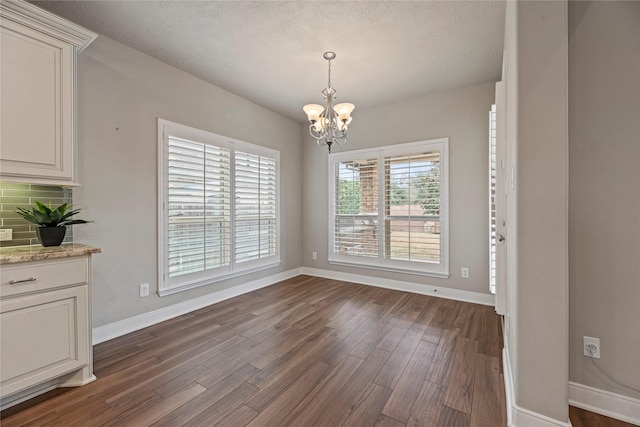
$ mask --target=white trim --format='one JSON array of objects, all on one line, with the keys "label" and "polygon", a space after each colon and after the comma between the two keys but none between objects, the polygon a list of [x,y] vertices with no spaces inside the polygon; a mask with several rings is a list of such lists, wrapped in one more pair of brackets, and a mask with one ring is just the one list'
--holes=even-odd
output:
[{"label": "white trim", "polygon": [[363,275],[353,274],[321,269],[302,267],[302,274],[362,284],[372,286],[426,295],[435,296],[443,298],[480,304],[490,306],[494,306],[494,297],[493,295],[442,287],[434,286],[427,284],[422,284]]},{"label": "white trim", "polygon": [[507,412],[507,427],[572,427],[570,421],[565,422],[554,419],[519,406],[515,403],[515,391],[513,385],[513,376],[511,368],[509,353],[506,344],[502,352],[504,380]]},{"label": "white trim", "polygon": [[576,407],[633,424],[640,426],[640,400],[615,393],[569,381],[569,404]]},{"label": "white trim", "polygon": [[53,379],[26,389],[8,396],[6,397],[3,396],[0,402],[0,411],[1,411],[33,398],[37,396],[57,388],[58,384],[56,379]]},{"label": "white trim", "polygon": [[34,29],[37,31],[47,34],[74,45],[77,53],[81,52],[98,37],[98,34],[69,21],[57,16],[52,13],[24,1],[3,1],[0,4],[0,16],[4,19],[10,19]]},{"label": "white trim", "polygon": [[[441,137],[427,140],[333,153],[328,156],[328,183],[329,193],[328,216],[329,220],[328,235],[328,259],[330,263],[356,266],[362,268],[378,269],[445,278],[449,278],[449,137]],[[440,152],[440,261],[436,263],[427,263],[412,261],[403,261],[386,259],[383,250],[378,250],[378,257],[361,257],[334,253],[336,234],[335,226],[336,194],[336,165],[343,161],[349,161],[363,157],[376,160],[376,165],[378,176],[378,191],[382,193],[384,186],[384,173],[385,157],[390,156],[415,153],[417,149],[435,151]],[[385,197],[378,197],[378,223],[383,224],[384,213]],[[384,247],[384,233],[379,233],[378,248]]]},{"label": "white trim", "polygon": [[422,276],[442,278],[449,278],[449,273],[447,272],[443,273],[427,271],[423,271],[407,268],[403,268],[392,265],[367,263],[365,258],[362,262],[337,260],[333,259],[328,259],[329,264],[360,268],[365,268],[377,270],[394,272],[417,275]]},{"label": "white trim", "polygon": [[215,283],[248,274],[276,267],[282,264],[278,261],[271,263],[240,271],[233,272],[222,276],[218,276],[187,283],[186,284],[169,288],[159,289],[157,293],[161,297],[184,291],[190,289]]},{"label": "white trim", "polygon": [[300,267],[258,279],[196,298],[119,321],[98,327],[93,329],[93,345],[101,343],[118,337],[199,309],[255,290],[260,289],[302,274]]}]

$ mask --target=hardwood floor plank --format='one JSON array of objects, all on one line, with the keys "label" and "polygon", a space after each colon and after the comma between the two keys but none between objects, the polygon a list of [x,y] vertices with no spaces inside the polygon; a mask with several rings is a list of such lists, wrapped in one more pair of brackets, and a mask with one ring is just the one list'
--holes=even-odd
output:
[{"label": "hardwood floor plank", "polygon": [[224,344],[213,344],[211,348],[202,352],[191,358],[183,361],[178,360],[179,363],[174,363],[171,359],[161,362],[160,367],[157,371],[150,375],[145,376],[145,380],[141,381],[137,375],[138,380],[120,392],[108,398],[107,403],[112,404],[120,399],[126,399],[128,395],[141,389],[146,388],[156,389],[165,384],[173,381],[174,390],[178,390],[199,378],[199,374],[204,371],[209,372],[209,367],[220,363],[234,357],[236,351],[245,351],[255,344],[245,339],[241,340],[233,340],[237,343],[227,348]]},{"label": "hardwood floor plank", "polygon": [[425,374],[432,361],[437,345],[423,341],[419,341],[418,345],[410,360],[396,384],[390,397],[383,410],[383,414],[405,423],[409,420],[412,408],[423,385]]},{"label": "hardwood floor plank", "polygon": [[387,362],[374,381],[375,383],[384,387],[393,389],[409,361],[412,355],[420,342],[426,326],[418,324],[414,323],[397,346],[390,357]]},{"label": "hardwood floor plank", "polygon": [[283,331],[278,335],[287,338],[273,351],[263,353],[252,360],[251,364],[259,369],[264,369],[276,361],[288,355],[292,357],[302,349],[307,348],[315,342],[322,340],[333,332],[333,329],[324,327],[321,323],[307,329],[303,329],[291,328],[290,334]]},{"label": "hardwood floor plank", "polygon": [[503,335],[500,333],[501,329],[499,318],[495,313],[490,310],[483,310],[480,317],[481,321],[480,326],[480,334],[485,338],[479,342],[478,352],[490,356],[500,358],[503,346],[501,336]]},{"label": "hardwood floor plank", "polygon": [[411,326],[418,316],[419,313],[413,312],[408,312],[400,315],[396,323],[388,333],[383,338],[376,347],[387,351],[393,352],[404,337]]},{"label": "hardwood floor plank", "polygon": [[353,350],[349,354],[363,359],[367,358],[372,351],[377,347],[379,343],[391,330],[398,320],[392,317],[384,317],[379,320],[375,326]]},{"label": "hardwood floor plank", "polygon": [[[369,333],[375,329],[377,322],[373,316],[369,316],[366,320],[361,323],[355,330],[336,345],[333,350],[326,355],[323,359],[326,363],[336,366],[342,362],[346,356],[352,352],[364,339]],[[335,332],[332,336],[336,336]],[[337,337],[335,338],[339,339],[341,338]]]},{"label": "hardwood floor plank", "polygon": [[210,406],[188,422],[183,426],[199,427],[206,426],[214,426],[243,404],[243,402],[257,392],[257,388],[247,383],[243,383],[237,388]]},{"label": "hardwood floor plank", "polygon": [[487,418],[472,412],[470,416],[470,427],[490,427],[499,426],[500,422],[495,420],[491,418]]},{"label": "hardwood floor plank", "polygon": [[315,404],[312,409],[308,409],[294,418],[290,420],[291,424],[303,426],[314,425],[332,427],[340,425],[347,417],[352,406],[356,404],[362,395],[367,386],[375,377],[383,365],[389,357],[390,353],[383,350],[376,349],[353,373],[340,387],[335,387],[331,399],[324,399]]},{"label": "hardwood floor plank", "polygon": [[[151,424],[182,405],[188,402],[206,390],[204,387],[199,384],[195,383],[177,392],[153,405],[148,407],[144,410],[139,410],[127,417],[119,419],[117,425],[129,425],[134,426]],[[110,421],[107,425],[111,425]]]},{"label": "hardwood floor plank", "polygon": [[443,406],[440,416],[438,427],[470,427],[470,418],[469,414],[462,412],[458,411],[447,406]]},{"label": "hardwood floor plank", "polygon": [[[154,423],[154,427],[158,427],[162,426],[167,427],[181,426],[193,419],[219,401],[223,399],[228,395],[234,392],[239,393],[235,391],[245,383],[237,384],[224,381],[218,384],[218,386],[208,389],[189,401],[159,419]],[[232,385],[237,386],[231,389]]]},{"label": "hardwood floor plank", "polygon": [[389,357],[391,353],[376,348],[365,360],[363,363],[348,381],[336,392],[334,401],[327,401],[326,408],[331,415],[327,420],[327,425],[338,425],[349,416],[350,412],[357,406],[368,386],[373,385],[373,380]]},{"label": "hardwood floor plank", "polygon": [[350,427],[373,426],[379,418],[392,390],[373,383],[369,383],[362,396],[351,408],[350,412],[341,427]]},{"label": "hardwood floor plank", "polygon": [[423,381],[421,388],[415,401],[411,408],[409,418],[406,424],[409,427],[436,426],[439,420],[443,404],[445,390],[444,386],[428,381]]},{"label": "hardwood floor plank", "polygon": [[432,362],[427,372],[426,379],[428,380],[442,385],[446,384],[453,360],[453,357],[457,340],[460,333],[459,329],[453,330],[445,330],[442,335]]},{"label": "hardwood floor plank", "polygon": [[[289,362],[279,366],[279,370],[271,371],[269,376],[263,377],[262,375],[264,371],[257,374],[246,382],[248,382],[259,387],[260,391],[247,402],[252,408],[259,410],[263,410],[283,392],[312,366],[319,362],[322,347],[318,344],[316,352],[310,352],[297,358],[290,359]],[[255,377],[260,380],[254,382]],[[335,339],[328,337],[329,341]]]},{"label": "hardwood floor plank", "polygon": [[246,426],[250,424],[252,420],[256,418],[259,413],[246,405],[241,405],[219,422],[216,425],[216,427],[229,427]]},{"label": "hardwood floor plank", "polygon": [[277,394],[271,394],[267,404],[264,404],[265,400],[263,396],[258,399],[259,392],[245,403],[249,406],[256,405],[255,409],[260,410],[259,415],[248,425],[252,427],[257,426],[276,426],[282,422],[288,415],[325,377],[334,367],[319,361],[292,383],[290,387]]},{"label": "hardwood floor plank", "polygon": [[500,362],[498,358],[488,356],[478,353],[476,356],[476,367],[473,394],[473,415],[491,420],[493,420],[494,425],[500,425],[502,418],[502,406],[500,388]]},{"label": "hardwood floor plank", "polygon": [[573,406],[569,406],[569,415],[573,427],[633,427],[634,425],[623,421],[600,415]]},{"label": "hardwood floor plank", "polygon": [[405,424],[384,415],[381,415],[377,421],[374,427],[403,427],[407,426]]},{"label": "hardwood floor plank", "polygon": [[[324,415],[318,412],[318,408],[323,406],[327,402],[332,402],[335,392],[343,385],[347,382],[352,375],[364,361],[361,359],[351,356],[347,356],[343,362],[332,370],[316,388],[283,420],[282,425],[305,425],[299,423],[298,418],[303,418],[308,417],[311,413],[320,415]],[[313,423],[318,420],[312,420]]]},{"label": "hardwood floor plank", "polygon": [[476,340],[470,340],[464,337],[458,337],[457,343],[451,370],[446,386],[447,390],[445,397],[444,404],[449,407],[468,414],[471,414],[475,378],[476,358],[477,349],[478,345]]},{"label": "hardwood floor plank", "polygon": [[144,390],[134,398],[122,405],[116,410],[112,409],[111,411],[103,413],[101,417],[95,418],[92,419],[91,424],[95,426],[118,426],[125,425],[122,420],[135,416],[140,411],[144,411],[157,405],[162,401],[162,398],[150,390]]}]

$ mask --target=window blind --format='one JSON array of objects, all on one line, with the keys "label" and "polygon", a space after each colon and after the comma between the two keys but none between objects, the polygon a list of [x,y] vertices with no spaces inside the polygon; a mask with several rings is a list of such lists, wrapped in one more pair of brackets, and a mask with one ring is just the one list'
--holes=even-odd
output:
[{"label": "window blind", "polygon": [[439,262],[440,258],[440,152],[424,152],[385,157],[385,258],[400,260],[422,262],[428,261]]},{"label": "window blind", "polygon": [[276,163],[275,159],[257,155],[236,151],[235,156],[235,182],[236,186],[235,199],[235,255],[237,263],[251,261],[276,255],[276,216],[277,212],[276,183]]},{"label": "window blind", "polygon": [[168,172],[167,177],[168,195],[167,199],[168,239],[168,273],[170,277],[207,270],[229,265],[230,229],[231,225],[230,204],[230,155],[229,150],[170,136],[168,148]]},{"label": "window blind", "polygon": [[490,222],[489,226],[490,238],[490,264],[489,275],[490,292],[495,294],[496,286],[496,238],[497,234],[496,205],[496,165],[497,161],[496,148],[496,106],[494,103],[491,108],[489,118],[490,126],[489,143],[490,147],[489,154],[489,181],[490,201],[489,214]]},{"label": "window blind", "polygon": [[359,257],[378,257],[378,225],[379,221],[378,190],[378,159],[373,157],[368,159],[339,162],[336,169],[335,191],[336,197],[334,223],[335,234],[333,252]]}]

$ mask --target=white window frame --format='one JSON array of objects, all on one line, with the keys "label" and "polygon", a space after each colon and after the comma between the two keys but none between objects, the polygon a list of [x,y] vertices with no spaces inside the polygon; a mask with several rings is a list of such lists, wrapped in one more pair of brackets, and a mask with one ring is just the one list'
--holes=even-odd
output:
[{"label": "white window frame", "polygon": [[[358,267],[414,274],[442,278],[449,278],[449,172],[448,137],[440,138],[373,148],[334,153],[329,155],[328,179],[329,195],[329,234],[328,238],[329,248],[328,260],[330,264]],[[335,213],[336,187],[335,183],[336,165],[342,162],[374,157],[378,159],[378,217],[384,219],[384,157],[389,156],[423,152],[426,151],[440,151],[440,262],[429,262],[407,261],[385,259],[383,251],[379,250],[378,258],[361,257],[335,253]],[[384,248],[384,233],[382,228],[378,231],[380,241],[379,248]],[[378,224],[385,224],[379,218]]]},{"label": "white window frame", "polygon": [[[158,273],[158,295],[164,296],[201,286],[210,284],[238,276],[279,266],[281,262],[280,251],[280,156],[279,151],[238,140],[166,120],[158,118]],[[186,274],[173,278],[169,277],[167,264],[168,234],[167,202],[168,198],[168,145],[170,136],[186,139],[230,150],[231,212],[230,251],[229,255],[230,261],[229,265],[206,271]],[[236,151],[273,158],[276,164],[276,251],[275,256],[235,263],[235,155]]]}]

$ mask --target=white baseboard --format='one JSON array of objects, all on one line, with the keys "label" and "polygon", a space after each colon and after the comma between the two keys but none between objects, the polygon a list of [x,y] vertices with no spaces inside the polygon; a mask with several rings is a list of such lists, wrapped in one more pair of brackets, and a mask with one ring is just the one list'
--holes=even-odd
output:
[{"label": "white baseboard", "polygon": [[295,268],[287,271],[258,279],[226,289],[166,307],[112,323],[98,327],[93,328],[93,345],[95,345],[144,328],[219,302],[259,289],[269,286],[276,283],[296,276],[302,274],[300,268]]},{"label": "white baseboard", "polygon": [[382,278],[378,277],[338,272],[330,270],[302,267],[302,274],[356,283],[378,287],[444,298],[492,306],[496,305],[494,295],[428,285]]},{"label": "white baseboard", "polygon": [[57,388],[58,386],[57,380],[53,379],[55,380],[50,380],[11,395],[8,397],[3,397],[0,400],[0,411],[1,411],[33,398],[37,396]]},{"label": "white baseboard", "polygon": [[573,382],[569,382],[569,404],[576,407],[583,409],[609,417],[621,420],[636,425],[640,425],[640,400],[615,393]]},{"label": "white baseboard", "polygon": [[515,402],[515,394],[513,386],[513,376],[510,363],[508,348],[505,346],[502,353],[507,413],[507,425],[510,427],[571,427],[571,423],[560,421],[518,406]]}]

